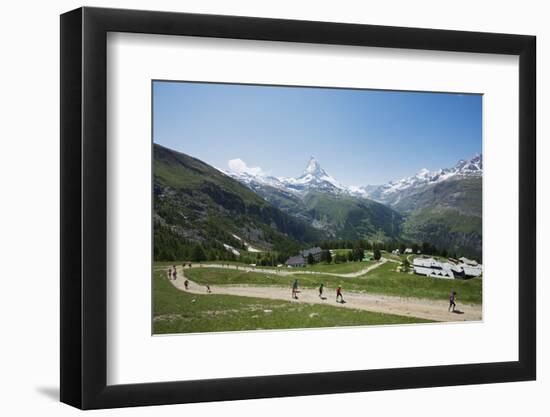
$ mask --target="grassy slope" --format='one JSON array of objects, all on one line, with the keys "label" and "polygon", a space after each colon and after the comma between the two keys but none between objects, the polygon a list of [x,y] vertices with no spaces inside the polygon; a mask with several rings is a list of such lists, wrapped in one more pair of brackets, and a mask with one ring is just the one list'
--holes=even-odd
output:
[{"label": "grassy slope", "polygon": [[392,271],[396,266],[388,263],[368,273],[366,277],[366,284],[368,292],[407,297],[412,297],[447,300],[451,290],[457,291],[457,302],[461,302],[478,304],[482,302],[482,279],[478,278],[467,280],[451,280],[406,274]]},{"label": "grassy slope", "polygon": [[163,276],[162,271],[157,271],[154,280],[154,309],[153,330],[154,334],[267,329],[311,328],[362,325],[398,324],[407,323],[423,323],[427,320],[341,308],[331,306],[300,304],[290,302],[223,295],[195,295],[176,290]]},{"label": "grassy slope", "polygon": [[[155,144],[154,149],[154,174],[155,194],[154,205],[156,218],[155,227],[155,254],[168,253],[181,256],[182,251],[166,250],[162,245],[178,246],[174,240],[181,240],[182,235],[192,242],[199,242],[220,248],[223,243],[235,244],[231,235],[234,233],[241,236],[260,248],[278,244],[281,249],[297,248],[297,241],[314,241],[321,237],[321,233],[305,223],[279,210],[243,185],[200,160]],[[175,256],[163,255],[156,259],[175,259]],[[250,230],[253,236],[246,236],[245,230]]]},{"label": "grassy slope", "polygon": [[196,282],[215,285],[259,285],[289,287],[294,280],[298,278],[300,286],[308,288],[315,288],[324,283],[328,291],[342,285],[343,291],[365,291],[371,293],[405,297],[446,300],[451,290],[457,291],[457,301],[477,304],[482,302],[482,279],[478,278],[469,280],[451,280],[406,274],[393,271],[397,265],[391,263],[387,263],[373,270],[363,277],[355,278],[343,278],[325,275],[317,275],[301,274],[286,276],[254,272],[249,272],[208,268],[197,268],[186,271],[186,275]]},{"label": "grassy slope", "polygon": [[450,180],[429,186],[422,190],[402,199],[396,204],[395,208],[407,213],[403,226],[403,237],[408,240],[420,242],[426,241],[459,254],[479,258],[481,254],[482,230],[482,178],[469,178],[458,180]]},{"label": "grassy slope", "polygon": [[480,257],[482,248],[482,218],[480,217],[462,214],[452,209],[442,208],[433,208],[411,213],[405,222],[403,228],[403,236],[408,239],[421,242],[424,241],[432,243],[441,248],[446,248],[451,252],[455,252],[458,254],[478,258]]},{"label": "grassy slope", "polygon": [[340,196],[316,192],[311,192],[306,195],[304,202],[310,215],[335,233],[339,238],[348,239],[358,239],[376,236],[395,237],[399,235],[402,218],[400,214],[389,207],[371,200],[345,196]]},{"label": "grassy slope", "polygon": [[[334,273],[338,273],[343,274],[356,272],[367,268],[375,263],[374,261],[365,261],[361,262],[349,262],[336,264],[331,262],[331,264],[319,263],[312,265],[307,265],[303,267],[298,267],[291,269],[284,267],[265,266],[257,265],[256,269],[284,270],[285,271],[299,272],[308,271]],[[240,267],[251,267],[251,265],[235,261],[205,261],[204,264],[234,265],[238,265]],[[156,265],[163,265],[167,268],[175,264],[180,265],[184,262],[188,262],[190,261],[174,262],[167,261],[165,262],[156,262]]]},{"label": "grassy slope", "polygon": [[337,264],[333,263],[329,264],[322,263],[318,263],[313,265],[307,265],[306,267],[299,269],[295,269],[295,271],[302,271],[300,270],[309,271],[323,272],[334,273],[339,273],[343,274],[348,273],[357,272],[368,267],[373,265],[376,262],[372,261],[366,261],[362,262],[349,262]]},{"label": "grassy slope", "polygon": [[476,216],[480,217],[482,213],[482,179],[479,177],[456,180],[449,180],[436,184],[428,186],[408,196],[402,198],[396,203],[395,208],[401,211],[408,212],[417,211],[425,209],[452,209],[466,215]]}]

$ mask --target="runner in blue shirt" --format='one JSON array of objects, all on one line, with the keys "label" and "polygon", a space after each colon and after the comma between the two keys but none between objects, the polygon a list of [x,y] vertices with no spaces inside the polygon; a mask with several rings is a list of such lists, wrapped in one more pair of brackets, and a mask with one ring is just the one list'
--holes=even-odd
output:
[{"label": "runner in blue shirt", "polygon": [[448,311],[451,311],[451,308],[454,313],[456,305],[456,303],[455,302],[457,293],[455,291],[451,291],[449,298],[449,307]]}]

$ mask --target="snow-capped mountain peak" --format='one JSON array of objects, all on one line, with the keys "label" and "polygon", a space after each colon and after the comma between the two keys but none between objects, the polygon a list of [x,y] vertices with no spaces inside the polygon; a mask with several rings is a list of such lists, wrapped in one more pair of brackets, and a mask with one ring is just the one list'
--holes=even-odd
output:
[{"label": "snow-capped mountain peak", "polygon": [[302,175],[303,176],[307,175],[308,174],[315,176],[325,176],[327,175],[325,171],[321,168],[320,164],[312,155]]},{"label": "snow-capped mountain peak", "polygon": [[403,192],[452,179],[457,179],[469,177],[478,177],[482,175],[483,170],[481,154],[475,154],[470,160],[460,160],[451,168],[444,168],[432,171],[424,168],[419,171],[414,175],[397,180],[391,181],[386,184],[376,187],[363,187],[364,191],[368,189],[367,196],[376,200],[384,202],[391,201],[395,202],[399,201],[399,195]]},{"label": "snow-capped mountain peak", "polygon": [[278,177],[266,175],[262,169],[258,167],[252,168],[248,167],[245,162],[239,159],[229,161],[229,171],[224,173],[238,180],[251,188],[255,188],[259,186],[266,185],[286,191],[295,193],[302,194],[311,190],[316,190],[325,192],[338,193],[347,192],[346,187],[341,184],[334,178],[326,173],[317,160],[312,156],[307,164],[305,169],[299,177]]},{"label": "snow-capped mountain peak", "polygon": [[438,183],[449,179],[481,176],[483,171],[482,160],[482,155],[476,154],[471,159],[458,161],[452,168],[444,168],[432,171],[425,168],[420,169],[417,173],[411,176],[392,181],[380,186],[345,186],[325,171],[319,162],[312,156],[309,160],[302,174],[298,177],[279,177],[267,175],[260,167],[250,167],[240,159],[235,159],[228,162],[229,170],[224,173],[236,179],[254,190],[266,186],[272,187],[285,192],[301,195],[313,190],[327,193],[352,195],[356,197],[369,198],[383,202],[388,202],[392,204],[398,202],[402,193],[429,185]]},{"label": "snow-capped mountain peak", "polygon": [[301,193],[313,190],[335,193],[340,193],[345,191],[345,187],[340,184],[336,179],[326,173],[319,163],[314,157],[311,157],[302,175],[296,178],[279,178],[280,181],[288,188],[296,192]]}]

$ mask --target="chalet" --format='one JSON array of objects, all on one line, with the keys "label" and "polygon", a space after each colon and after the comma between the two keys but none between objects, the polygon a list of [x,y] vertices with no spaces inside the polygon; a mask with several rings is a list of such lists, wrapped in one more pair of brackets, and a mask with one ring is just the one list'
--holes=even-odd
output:
[{"label": "chalet", "polygon": [[417,266],[413,267],[414,273],[418,275],[422,275],[430,277],[449,279],[454,279],[455,277],[452,271],[449,269],[439,268],[441,269],[434,268],[420,267]]},{"label": "chalet", "polygon": [[414,258],[413,261],[413,270],[415,274],[433,277],[449,279],[454,279],[455,277],[454,269],[457,269],[451,264],[446,262],[442,263],[432,258]]},{"label": "chalet", "polygon": [[414,258],[413,261],[413,266],[421,267],[426,268],[432,268],[441,269],[441,264],[434,259],[432,258]]},{"label": "chalet", "polygon": [[464,264],[471,266],[477,266],[478,264],[475,260],[471,260],[467,258],[463,257],[462,257],[458,259],[460,260],[459,261]]},{"label": "chalet", "polygon": [[412,248],[406,248],[404,252],[404,254],[412,254],[413,252]]},{"label": "chalet", "polygon": [[392,254],[396,255],[400,255],[400,250],[398,249],[396,249],[392,251]]},{"label": "chalet", "polygon": [[299,255],[295,256],[289,257],[285,263],[286,267],[303,267],[306,265],[306,261],[302,255]]},{"label": "chalet", "polygon": [[464,264],[463,266],[462,264],[462,268],[464,272],[464,276],[466,279],[469,278],[477,277],[482,275],[482,269],[481,265],[472,266]]},{"label": "chalet", "polygon": [[320,247],[316,247],[312,248],[301,251],[301,256],[307,260],[307,259],[310,254],[312,255],[315,262],[319,262],[321,258],[321,254],[322,250]]},{"label": "chalet", "polygon": [[482,276],[482,266],[478,264],[474,266],[463,263],[457,264],[449,262],[442,262],[438,261],[433,258],[415,258],[413,261],[413,269],[415,274],[441,278],[454,279],[468,279],[474,277]]}]

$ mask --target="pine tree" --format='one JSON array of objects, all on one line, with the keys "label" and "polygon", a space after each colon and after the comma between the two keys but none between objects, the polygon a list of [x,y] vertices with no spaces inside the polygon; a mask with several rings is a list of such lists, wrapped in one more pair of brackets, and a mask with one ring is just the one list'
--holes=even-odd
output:
[{"label": "pine tree", "polygon": [[201,245],[196,245],[193,250],[192,259],[192,260],[196,262],[200,262],[206,260],[206,255]]}]

